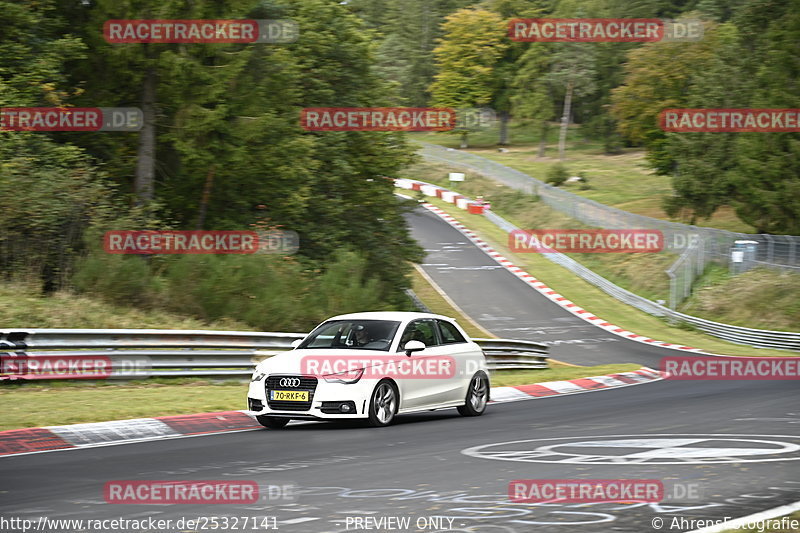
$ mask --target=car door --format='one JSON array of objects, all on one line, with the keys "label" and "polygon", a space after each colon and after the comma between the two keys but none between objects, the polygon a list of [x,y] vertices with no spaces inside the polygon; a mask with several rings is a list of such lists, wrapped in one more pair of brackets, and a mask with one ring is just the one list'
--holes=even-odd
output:
[{"label": "car door", "polygon": [[436,319],[439,332],[441,347],[444,353],[455,360],[456,371],[452,378],[448,380],[446,395],[444,401],[453,401],[464,400],[470,379],[477,371],[485,368],[483,353],[476,344],[468,340],[466,336],[457,325],[450,321],[442,319]]},{"label": "car door", "polygon": [[[402,401],[401,408],[405,410],[435,406],[446,402],[450,392],[452,378],[438,371],[441,367],[439,363],[443,356],[449,355],[449,348],[441,345],[439,330],[434,319],[425,318],[411,321],[406,327],[402,335],[398,348],[398,353],[405,357],[403,347],[408,340],[418,340],[427,346],[424,350],[412,353],[410,357],[412,364],[437,369],[434,373],[421,375],[403,376],[397,380],[401,393]],[[425,360],[431,360],[430,365],[426,365]]]}]

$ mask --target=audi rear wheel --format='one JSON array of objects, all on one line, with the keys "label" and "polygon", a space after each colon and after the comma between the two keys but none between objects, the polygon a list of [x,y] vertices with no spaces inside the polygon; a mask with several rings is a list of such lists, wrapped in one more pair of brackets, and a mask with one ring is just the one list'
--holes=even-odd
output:
[{"label": "audi rear wheel", "polygon": [[485,374],[479,372],[473,376],[467,392],[464,405],[457,408],[459,413],[463,416],[479,416],[485,411],[489,396],[489,381]]},{"label": "audi rear wheel", "polygon": [[259,423],[264,427],[274,429],[278,429],[282,428],[286,426],[290,420],[289,418],[283,418],[275,417],[264,415],[257,415],[256,418]]}]

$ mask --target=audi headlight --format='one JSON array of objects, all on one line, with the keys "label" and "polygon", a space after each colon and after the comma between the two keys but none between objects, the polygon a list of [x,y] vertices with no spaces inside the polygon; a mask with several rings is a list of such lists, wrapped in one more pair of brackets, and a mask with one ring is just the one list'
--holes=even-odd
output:
[{"label": "audi headlight", "polygon": [[353,384],[359,381],[363,375],[365,370],[364,368],[359,368],[361,369],[349,370],[344,372],[322,375],[326,382],[331,383]]},{"label": "audi headlight", "polygon": [[252,382],[259,381],[265,377],[266,375],[267,374],[259,370],[255,370],[252,376],[251,380]]}]

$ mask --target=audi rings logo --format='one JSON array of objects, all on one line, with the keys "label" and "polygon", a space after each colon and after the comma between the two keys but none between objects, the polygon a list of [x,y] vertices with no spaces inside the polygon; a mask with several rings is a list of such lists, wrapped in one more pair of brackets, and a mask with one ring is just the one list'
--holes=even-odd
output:
[{"label": "audi rings logo", "polygon": [[279,383],[281,387],[299,387],[300,385],[300,379],[298,378],[281,378]]}]

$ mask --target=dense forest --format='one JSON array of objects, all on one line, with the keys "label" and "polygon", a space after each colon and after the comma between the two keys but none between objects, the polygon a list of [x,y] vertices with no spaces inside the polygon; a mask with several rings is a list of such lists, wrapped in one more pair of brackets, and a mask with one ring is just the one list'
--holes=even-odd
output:
[{"label": "dense forest", "polygon": [[[664,108],[800,108],[800,0],[239,0],[192,2],[181,0],[0,0],[0,107],[137,107],[143,111],[144,126],[140,132],[0,132],[0,270],[6,279],[35,278],[47,293],[64,287],[96,293],[114,301],[172,308],[212,319],[228,314],[264,329],[305,328],[332,312],[371,308],[406,308],[409,264],[423,256],[401,217],[412,206],[394,198],[390,181],[414,160],[413,147],[400,132],[310,132],[300,128],[300,111],[306,107],[446,106],[492,108],[502,125],[522,119],[544,134],[565,118],[586,138],[601,139],[608,154],[627,146],[643,147],[654,170],[672,178],[673,194],[664,204],[669,214],[703,218],[725,204],[760,232],[800,235],[800,138],[797,133],[667,133],[659,128],[658,113]],[[181,229],[238,230],[257,228],[290,228],[301,237],[297,255],[129,257],[102,253],[102,232],[113,229]],[[612,43],[526,43],[508,39],[508,20],[537,17],[622,17],[702,20],[704,37],[694,42]],[[109,44],[103,37],[103,22],[113,19],[287,19],[298,23],[297,41],[277,44]],[[501,126],[497,144],[514,143]]]}]

